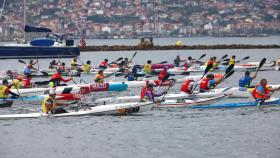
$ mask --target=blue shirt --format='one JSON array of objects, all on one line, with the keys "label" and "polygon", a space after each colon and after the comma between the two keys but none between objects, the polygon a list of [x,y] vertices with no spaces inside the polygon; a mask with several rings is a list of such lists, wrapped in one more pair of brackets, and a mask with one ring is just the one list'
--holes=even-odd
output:
[{"label": "blue shirt", "polygon": [[242,77],[239,81],[239,87],[250,87],[251,81],[252,83],[253,78],[249,76],[244,76],[246,77]]}]

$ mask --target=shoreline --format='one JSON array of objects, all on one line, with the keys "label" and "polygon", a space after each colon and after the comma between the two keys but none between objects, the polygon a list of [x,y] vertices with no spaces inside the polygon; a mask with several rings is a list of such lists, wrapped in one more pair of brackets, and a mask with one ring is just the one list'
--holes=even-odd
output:
[{"label": "shoreline", "polygon": [[226,45],[222,44],[224,45],[185,45],[181,46],[169,45],[162,46],[158,45],[152,46],[142,46],[120,45],[116,45],[110,46],[106,45],[98,46],[87,46],[84,48],[80,47],[80,51],[120,51],[147,50],[198,50],[217,49],[279,49],[280,47],[280,45],[254,45],[234,44]]}]

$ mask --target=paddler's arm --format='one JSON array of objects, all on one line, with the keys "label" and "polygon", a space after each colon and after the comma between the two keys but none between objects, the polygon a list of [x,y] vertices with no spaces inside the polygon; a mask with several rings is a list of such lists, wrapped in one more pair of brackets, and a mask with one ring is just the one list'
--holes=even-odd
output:
[{"label": "paddler's arm", "polygon": [[257,73],[255,73],[252,77],[252,79],[255,79],[257,77]]}]

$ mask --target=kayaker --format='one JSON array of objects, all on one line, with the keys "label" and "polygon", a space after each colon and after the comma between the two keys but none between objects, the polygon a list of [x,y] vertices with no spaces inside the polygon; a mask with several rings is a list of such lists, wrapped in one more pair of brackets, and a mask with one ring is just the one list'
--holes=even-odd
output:
[{"label": "kayaker", "polygon": [[178,54],[174,60],[174,66],[176,67],[180,67],[180,64],[181,60],[179,55]]},{"label": "kayaker", "polygon": [[141,76],[138,74],[138,70],[137,66],[133,66],[132,70],[131,71],[127,70],[125,71],[127,71],[127,75],[125,75],[125,78],[128,78],[128,81],[132,81],[136,80],[137,82],[137,78]]},{"label": "kayaker", "polygon": [[60,61],[56,62],[56,60],[53,60],[50,62],[49,69],[55,69],[56,67],[56,65],[57,67]]},{"label": "kayaker", "polygon": [[151,74],[152,72],[152,64],[151,66],[152,62],[151,60],[148,60],[146,64],[144,64],[144,66],[143,71],[148,74]]},{"label": "kayaker", "polygon": [[260,83],[259,84],[255,86],[254,90],[252,91],[252,95],[256,100],[258,102],[262,100],[265,100],[270,98],[270,92],[272,92],[276,91],[280,89],[280,86],[279,88],[274,90],[270,90],[267,86],[267,80],[265,79],[261,79]]},{"label": "kayaker", "polygon": [[239,83],[239,87],[241,87],[252,88],[250,84],[251,84],[252,80],[256,78],[257,77],[257,73],[255,73],[251,78],[250,73],[251,72],[247,71],[246,70],[245,75],[244,77],[240,78]]},{"label": "kayaker", "polygon": [[52,115],[53,114],[67,113],[67,111],[61,107],[57,107],[56,101],[55,100],[56,94],[55,89],[54,91],[53,89],[49,91],[49,96],[48,96],[43,100],[42,105],[42,112],[46,114],[49,114],[49,111]]},{"label": "kayaker", "polygon": [[235,55],[232,55],[229,60],[228,66],[229,65],[233,65],[231,64],[235,65]]},{"label": "kayaker", "polygon": [[189,56],[187,60],[184,64],[184,69],[187,70],[189,69],[187,68],[190,68],[193,64],[194,62],[191,56]]},{"label": "kayaker", "polygon": [[66,69],[65,64],[63,61],[60,66],[57,68],[59,69],[63,72],[65,72]]},{"label": "kayaker", "polygon": [[72,80],[72,77],[71,77],[67,79],[62,78],[61,73],[62,75],[62,71],[59,69],[57,69],[57,73],[54,74],[51,78],[49,83],[50,87],[65,86],[67,85],[65,84],[61,84],[61,81],[66,82],[68,82]]},{"label": "kayaker", "polygon": [[25,66],[23,72],[24,70],[24,75],[27,76],[27,75],[31,75],[32,71],[32,65],[27,65]]},{"label": "kayaker", "polygon": [[23,88],[31,88],[32,86],[32,81],[31,83],[32,75],[31,76],[30,74],[25,77],[27,78],[22,81],[23,85]]},{"label": "kayaker", "polygon": [[187,93],[188,94],[192,94],[193,88],[195,84],[195,83],[193,79],[188,79],[182,84],[181,88],[181,92]]},{"label": "kayaker", "polygon": [[99,67],[102,71],[103,70],[107,69],[108,65],[108,59],[107,58],[105,59],[100,63]]},{"label": "kayaker", "polygon": [[155,81],[150,80],[146,80],[146,84],[143,88],[142,86],[140,97],[140,102],[152,101],[155,102],[155,97],[158,97],[163,96],[161,95],[168,93],[165,91],[160,94],[155,94],[154,89],[153,87],[157,85],[153,82]]},{"label": "kayaker", "polygon": [[11,89],[19,89],[23,88],[23,82],[22,84],[23,78],[23,76],[22,75],[18,75],[16,80],[15,78],[13,81],[13,83]]},{"label": "kayaker", "polygon": [[88,73],[90,72],[91,68],[91,62],[89,59],[86,64],[83,65],[83,72]]},{"label": "kayaker", "polygon": [[37,61],[33,62],[33,60],[30,60],[29,64],[27,65],[32,69],[34,68],[32,67],[38,63]]},{"label": "kayaker", "polygon": [[99,70],[97,75],[94,80],[95,83],[104,83],[104,77],[105,79],[103,72],[103,70]]},{"label": "kayaker", "polygon": [[166,66],[164,66],[163,70],[161,70],[158,76],[158,78],[160,81],[167,80],[169,78],[170,74],[168,72],[168,67]]},{"label": "kayaker", "polygon": [[207,92],[211,89],[214,89],[216,85],[220,83],[222,79],[221,78],[217,80],[216,81],[213,74],[207,74],[206,78],[202,79],[202,80],[199,85],[200,91],[201,92]]},{"label": "kayaker", "polygon": [[13,97],[20,97],[20,95],[16,94],[12,92],[11,93],[10,87],[13,85],[10,85],[9,87],[8,82],[5,78],[2,82],[2,86],[0,86],[0,98],[3,99],[7,98],[10,93],[12,96]]},{"label": "kayaker", "polygon": [[77,70],[79,65],[78,66],[77,59],[78,58],[74,58],[71,62],[70,66],[71,64],[71,70]]}]

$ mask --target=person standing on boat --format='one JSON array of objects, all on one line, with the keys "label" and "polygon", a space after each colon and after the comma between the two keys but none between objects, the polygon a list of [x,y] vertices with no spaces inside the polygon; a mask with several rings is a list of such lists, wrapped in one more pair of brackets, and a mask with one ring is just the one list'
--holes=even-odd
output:
[{"label": "person standing on boat", "polygon": [[245,75],[244,77],[240,78],[239,83],[239,87],[242,87],[251,88],[251,84],[252,80],[256,78],[257,77],[257,73],[255,73],[251,78],[250,73],[251,72],[247,71],[246,70]]},{"label": "person standing on boat", "polygon": [[151,66],[152,62],[151,60],[148,60],[146,64],[144,64],[144,66],[143,71],[148,74],[151,74],[152,72],[152,64]]},{"label": "person standing on boat", "polygon": [[62,78],[61,73],[62,75],[62,71],[59,69],[57,69],[57,73],[54,74],[51,78],[49,83],[50,87],[65,86],[67,85],[65,84],[61,84],[61,81],[66,82],[68,82],[72,80],[72,77],[71,77],[67,79]]},{"label": "person standing on boat", "polygon": [[169,78],[170,74],[168,72],[168,67],[166,66],[164,66],[163,70],[161,70],[158,76],[158,79],[161,81],[167,80]]},{"label": "person standing on boat", "polygon": [[23,88],[23,82],[22,84],[23,79],[23,76],[19,75],[18,74],[17,79],[14,79],[13,82],[11,89],[19,89]]},{"label": "person standing on boat", "polygon": [[100,63],[99,67],[102,71],[103,70],[107,69],[108,65],[108,59],[107,58],[105,59]]},{"label": "person standing on boat", "polygon": [[88,73],[90,72],[91,68],[91,62],[89,59],[86,64],[83,65],[83,72]]},{"label": "person standing on boat", "polygon": [[5,78],[2,82],[2,86],[0,86],[0,98],[3,99],[7,98],[10,93],[12,96],[13,97],[20,97],[20,95],[16,94],[12,92],[11,93],[10,87],[13,85],[9,86],[8,83],[8,82]]},{"label": "person standing on boat", "polygon": [[97,75],[94,80],[95,83],[104,83],[104,77],[105,79],[103,72],[103,70],[99,70]]},{"label": "person standing on boat", "polygon": [[229,65],[235,65],[235,55],[232,55],[229,60],[228,66]]},{"label": "person standing on boat", "polygon": [[214,89],[216,85],[220,83],[222,79],[223,78],[221,78],[217,80],[215,80],[215,76],[212,74],[207,74],[206,78],[203,78],[199,85],[200,91],[201,92],[207,92],[211,89]]},{"label": "person standing on boat", "polygon": [[181,88],[181,92],[189,94],[192,94],[194,85],[195,85],[195,83],[193,79],[188,79],[182,84]]},{"label": "person standing on boat", "polygon": [[49,91],[49,96],[48,96],[43,100],[42,105],[42,112],[46,114],[50,114],[48,113],[55,114],[66,113],[68,112],[64,109],[60,107],[57,107],[56,100],[55,102],[56,93],[54,89],[53,89]]},{"label": "person standing on boat", "polygon": [[31,88],[32,86],[32,80],[31,82],[32,78],[32,74],[31,76],[30,74],[25,77],[27,78],[22,81],[23,85],[23,88]]}]

